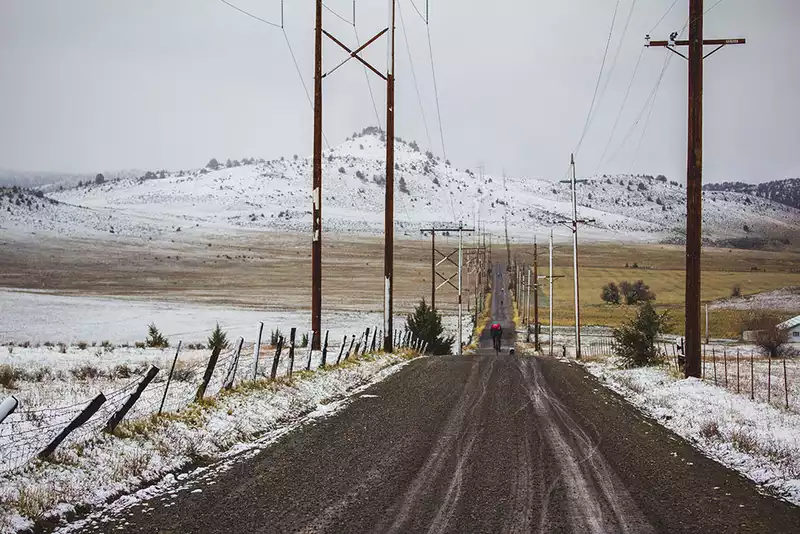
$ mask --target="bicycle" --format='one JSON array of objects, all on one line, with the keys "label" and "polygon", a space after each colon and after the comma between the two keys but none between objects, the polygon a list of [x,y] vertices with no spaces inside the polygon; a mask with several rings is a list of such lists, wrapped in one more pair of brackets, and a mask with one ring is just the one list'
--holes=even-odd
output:
[{"label": "bicycle", "polygon": [[493,338],[493,347],[496,352],[496,355],[498,355],[498,357],[501,350],[501,341],[500,336],[497,336]]}]

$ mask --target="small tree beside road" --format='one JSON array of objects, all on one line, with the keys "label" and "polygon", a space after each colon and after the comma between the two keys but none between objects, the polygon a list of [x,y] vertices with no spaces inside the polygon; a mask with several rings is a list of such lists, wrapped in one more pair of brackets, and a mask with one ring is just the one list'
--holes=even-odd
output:
[{"label": "small tree beside road", "polygon": [[414,313],[407,316],[407,328],[418,338],[428,343],[427,352],[434,355],[447,355],[452,353],[452,345],[455,341],[455,337],[442,336],[444,330],[441,315],[428,305],[423,298],[420,303],[415,307]]},{"label": "small tree beside road", "polygon": [[669,328],[670,324],[668,313],[664,312],[660,314],[655,310],[650,302],[647,301],[639,305],[636,315],[624,323],[620,327],[613,330],[614,349],[623,367],[629,368],[634,367],[640,367],[660,363],[665,355],[656,347],[656,339]]}]

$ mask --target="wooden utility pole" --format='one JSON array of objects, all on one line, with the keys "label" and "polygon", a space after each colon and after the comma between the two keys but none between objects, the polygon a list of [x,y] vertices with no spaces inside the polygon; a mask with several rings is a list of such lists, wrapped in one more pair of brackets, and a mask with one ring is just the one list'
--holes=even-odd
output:
[{"label": "wooden utility pole", "polygon": [[436,231],[434,227],[431,231],[431,308],[434,312],[436,308],[435,300],[436,290],[436,268],[435,235]]},{"label": "wooden utility pole", "polygon": [[[745,38],[705,40],[703,34],[703,19],[704,11],[703,0],[689,0],[689,40],[676,40],[677,32],[673,33],[668,41],[650,41],[650,35],[646,36],[646,46],[666,47],[670,51],[688,60],[689,64],[688,87],[688,139],[687,162],[687,215],[686,248],[685,314],[685,347],[686,363],[684,371],[686,377],[701,377],[701,249],[702,209],[702,126],[703,104],[703,64],[705,59],[727,45],[747,43]],[[688,57],[675,49],[678,46],[688,46]],[[717,46],[712,51],[704,55],[704,45]]]},{"label": "wooden utility pole", "polygon": [[553,230],[550,230],[549,247],[549,273],[548,271],[549,284],[549,353],[552,358],[553,354],[553,308],[554,304],[553,291]]},{"label": "wooden utility pole", "polygon": [[385,218],[385,239],[384,262],[385,292],[384,297],[384,351],[388,353],[393,352],[393,252],[394,228],[394,112],[395,81],[394,77],[395,55],[395,20],[396,0],[389,0],[389,57],[387,69],[387,77],[386,158]]},{"label": "wooden utility pole", "polygon": [[323,71],[322,46],[323,4],[322,0],[316,0],[315,53],[314,102],[313,160],[312,183],[312,327],[315,341],[311,348],[319,350],[319,343],[321,327],[322,288],[322,268],[321,264],[322,248],[322,116],[322,83]]},{"label": "wooden utility pole", "polygon": [[[385,246],[384,263],[385,285],[384,316],[384,350],[392,352],[392,324],[393,219],[394,119],[394,70],[395,0],[389,0],[390,10],[388,27],[379,32],[356,49],[351,49],[323,28],[322,10],[324,6],[322,0],[316,0],[314,129],[313,186],[312,196],[313,201],[312,292],[312,327],[315,350],[319,348],[321,325],[321,267],[322,191],[322,80],[337,70],[351,59],[357,60],[387,83],[387,114],[386,151],[387,161],[385,223]],[[390,52],[386,76],[363,58],[360,53],[388,32],[389,34],[389,48]],[[349,56],[329,71],[323,74],[322,49],[322,39],[323,35],[344,50]],[[355,21],[355,3],[354,5],[353,21]]]},{"label": "wooden utility pole", "polygon": [[539,288],[538,265],[538,246],[535,239],[534,246],[534,266],[533,270],[534,286],[534,298],[533,302],[534,312],[534,341],[535,351],[540,351],[539,334],[539,312],[538,308],[539,300],[538,292]]}]

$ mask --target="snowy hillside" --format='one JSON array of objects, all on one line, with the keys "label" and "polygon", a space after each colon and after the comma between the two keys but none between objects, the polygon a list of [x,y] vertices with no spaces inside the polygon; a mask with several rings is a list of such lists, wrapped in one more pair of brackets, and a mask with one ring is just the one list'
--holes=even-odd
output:
[{"label": "snowy hillside", "polygon": [[[311,159],[295,157],[271,161],[249,160],[178,173],[148,173],[146,177],[120,179],[47,193],[58,202],[45,211],[15,209],[10,213],[0,209],[0,225],[36,229],[54,229],[72,235],[99,232],[141,236],[197,228],[202,231],[238,228],[308,231],[311,225]],[[511,235],[527,238],[569,217],[571,208],[568,185],[540,179],[507,177],[486,176],[482,179],[470,170],[460,170],[407,142],[396,143],[395,212],[398,236],[419,236],[419,227],[449,224],[461,220],[470,225],[480,219],[492,233],[502,234],[506,211]],[[579,186],[580,217],[595,220],[584,234],[615,239],[661,239],[681,229],[685,215],[685,190],[678,183],[647,176],[596,177]],[[381,131],[370,128],[325,152],[323,173],[324,231],[382,234],[385,174],[385,149]],[[800,233],[800,210],[744,193],[705,191],[704,234],[724,238],[752,235],[789,236]]]},{"label": "snowy hillside", "polygon": [[704,190],[713,191],[725,191],[745,193],[755,196],[766,198],[782,204],[796,208],[800,208],[800,178],[792,178],[788,179],[766,182],[758,184],[750,184],[739,182],[728,182],[708,184],[704,185]]}]

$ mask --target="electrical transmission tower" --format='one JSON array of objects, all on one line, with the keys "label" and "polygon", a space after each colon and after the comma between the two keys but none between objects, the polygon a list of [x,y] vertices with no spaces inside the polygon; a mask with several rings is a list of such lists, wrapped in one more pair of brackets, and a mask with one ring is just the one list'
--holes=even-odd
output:
[{"label": "electrical transmission tower", "polygon": [[[685,288],[685,313],[686,363],[684,371],[686,377],[701,377],[701,259],[702,197],[702,130],[703,60],[727,45],[745,44],[745,38],[704,40],[703,35],[703,0],[689,0],[689,40],[676,40],[677,32],[673,32],[668,41],[651,41],[649,35],[646,36],[646,47],[665,47],[670,51],[688,60],[689,68],[687,183],[686,279]],[[678,46],[688,46],[688,57],[677,50]],[[704,55],[704,45],[717,46],[712,51]]]},{"label": "electrical transmission tower", "polygon": [[[393,253],[394,231],[394,105],[395,80],[394,76],[395,54],[395,22],[396,0],[389,0],[389,26],[379,32],[356,49],[351,49],[323,28],[323,0],[316,0],[315,54],[313,155],[312,188],[312,313],[313,349],[319,349],[321,336],[322,282],[321,258],[322,254],[322,141],[323,137],[322,120],[322,81],[352,58],[356,59],[385,81],[387,89],[386,131],[385,237],[384,258],[384,312],[383,345],[386,352],[393,352]],[[389,56],[385,75],[358,54],[387,33],[389,42]],[[327,73],[323,73],[323,34],[350,55]],[[355,25],[355,3],[353,10]]]}]

